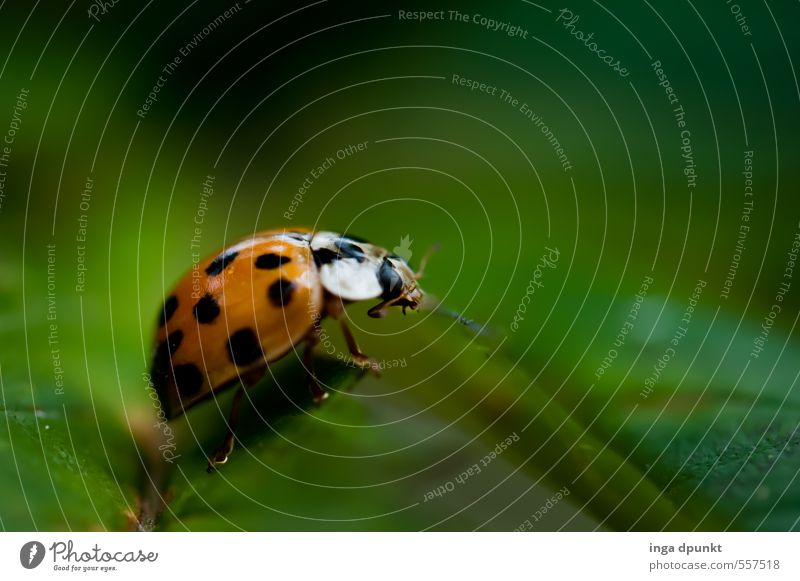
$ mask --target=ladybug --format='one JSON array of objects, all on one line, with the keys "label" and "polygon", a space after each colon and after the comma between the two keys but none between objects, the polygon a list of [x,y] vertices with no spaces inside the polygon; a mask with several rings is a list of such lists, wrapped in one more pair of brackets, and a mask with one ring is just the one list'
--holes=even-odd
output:
[{"label": "ladybug", "polygon": [[232,403],[227,432],[223,443],[209,459],[208,472],[226,462],[233,448],[234,434],[244,390],[257,383],[265,374],[270,363],[279,360],[305,340],[303,363],[313,401],[320,403],[328,396],[313,376],[313,348],[319,341],[321,319],[328,316],[338,321],[355,365],[377,371],[377,363],[361,351],[344,318],[344,307],[351,302],[380,299],[367,313],[373,317],[383,317],[390,306],[417,309],[424,297],[418,283],[427,255],[418,272],[413,271],[404,259],[364,240],[328,231],[304,229],[266,231],[241,240],[200,262],[180,280],[165,300],[160,312],[151,372],[152,383],[167,419],[175,418],[199,402],[228,387],[240,384]]}]

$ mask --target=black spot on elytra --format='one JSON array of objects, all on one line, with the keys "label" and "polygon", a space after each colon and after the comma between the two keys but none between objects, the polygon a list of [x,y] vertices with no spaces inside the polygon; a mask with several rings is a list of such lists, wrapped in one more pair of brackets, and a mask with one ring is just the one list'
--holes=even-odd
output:
[{"label": "black spot on elytra", "polygon": [[183,333],[180,329],[168,334],[168,337],[157,346],[153,359],[153,364],[151,370],[151,380],[165,411],[169,408],[169,399],[167,395],[167,387],[172,369],[171,360],[171,355],[178,349],[182,342],[183,338]]},{"label": "black spot on elytra", "polygon": [[383,262],[377,273],[378,280],[383,290],[382,299],[387,300],[396,298],[401,294],[403,287],[402,279],[392,263],[388,258],[384,258]]},{"label": "black spot on elytra", "polygon": [[206,273],[210,276],[216,276],[223,272],[226,267],[238,256],[238,251],[229,251],[231,252],[224,253],[215,258],[206,269]]},{"label": "black spot on elytra", "polygon": [[273,305],[279,307],[285,307],[290,303],[295,286],[292,282],[282,278],[280,278],[269,286],[267,293],[268,298]]},{"label": "black spot on elytra", "polygon": [[335,260],[337,260],[340,258],[339,254],[327,248],[321,248],[312,252],[314,260],[317,267],[321,267],[323,265],[331,263]]},{"label": "black spot on elytra", "polygon": [[150,378],[153,386],[161,402],[164,409],[168,409],[168,399],[166,390],[168,375],[168,359],[161,353],[166,351],[165,343],[161,343],[157,348],[153,360],[153,364],[151,369]]},{"label": "black spot on elytra", "polygon": [[268,254],[263,254],[257,257],[255,264],[256,268],[269,270],[271,269],[275,269],[291,261],[290,257],[285,256],[272,253],[266,253]]},{"label": "black spot on elytra", "polygon": [[183,339],[184,333],[180,330],[176,330],[168,335],[165,342],[167,347],[169,351],[169,355],[173,354],[177,350],[181,344]]},{"label": "black spot on elytra", "polygon": [[263,356],[258,338],[255,332],[249,328],[244,328],[237,331],[230,336],[228,340],[228,349],[231,360],[237,365],[246,365],[251,363],[261,356]]},{"label": "black spot on elytra", "polygon": [[218,303],[212,295],[206,294],[196,303],[193,309],[194,318],[201,324],[208,324],[214,321],[220,313],[220,308]]},{"label": "black spot on elytra", "polygon": [[334,242],[339,250],[339,255],[343,258],[355,258],[359,263],[365,261],[365,255],[363,249],[357,245],[351,240],[345,237],[341,237]]},{"label": "black spot on elytra", "polygon": [[190,363],[174,366],[174,377],[177,388],[182,397],[190,397],[197,394],[200,390],[203,384],[203,375],[196,365]]},{"label": "black spot on elytra", "polygon": [[176,330],[168,335],[166,339],[159,344],[154,355],[154,366],[163,371],[166,372],[170,364],[171,357],[180,346],[183,339],[183,332],[180,330]]},{"label": "black spot on elytra", "polygon": [[167,322],[169,321],[175,312],[178,306],[178,298],[174,295],[172,295],[166,299],[159,314],[159,326],[163,326]]}]

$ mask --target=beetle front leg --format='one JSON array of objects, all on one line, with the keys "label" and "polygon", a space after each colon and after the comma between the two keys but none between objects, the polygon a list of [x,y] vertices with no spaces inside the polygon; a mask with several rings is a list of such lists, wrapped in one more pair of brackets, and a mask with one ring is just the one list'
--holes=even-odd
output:
[{"label": "beetle front leg", "polygon": [[375,375],[380,375],[380,368],[378,362],[361,351],[345,319],[344,307],[340,300],[333,299],[328,302],[327,309],[329,316],[338,321],[349,351],[356,366],[364,368],[369,367]]},{"label": "beetle front leg", "polygon": [[380,368],[378,362],[374,359],[361,352],[353,335],[344,317],[339,317],[339,323],[350,353],[355,364],[360,367],[365,368],[369,367],[376,375],[380,375]]}]

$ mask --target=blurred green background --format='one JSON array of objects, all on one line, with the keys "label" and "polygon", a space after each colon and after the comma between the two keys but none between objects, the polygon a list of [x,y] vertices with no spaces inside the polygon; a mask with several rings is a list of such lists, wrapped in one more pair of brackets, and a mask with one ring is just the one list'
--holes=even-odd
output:
[{"label": "blurred green background", "polygon": [[[797,75],[797,3],[603,2],[462,2],[457,9],[433,3],[355,3],[330,0],[300,5],[288,2],[92,3],[3,3],[0,7],[0,156],[0,341],[1,430],[0,525],[4,530],[596,530],[797,530],[800,526],[798,286],[793,266],[800,219],[797,121],[800,103]],[[296,356],[274,365],[274,376],[251,391],[232,461],[218,474],[206,475],[204,455],[219,443],[232,392],[195,409],[173,424],[176,462],[160,463],[157,447],[164,432],[145,387],[157,311],[168,289],[202,256],[259,229],[301,225],[350,233],[391,249],[408,236],[414,265],[433,243],[442,245],[427,267],[423,288],[491,331],[479,338],[447,318],[424,312],[370,320],[365,303],[350,306],[349,317],[364,351],[388,365],[380,378],[363,375],[320,352],[320,377],[336,392],[321,409],[288,403],[280,392],[302,394],[305,387]],[[153,486],[162,492],[168,507],[155,517]],[[344,344],[329,321],[326,327],[340,353]],[[203,198],[203,182],[213,183],[213,196]],[[600,58],[620,61],[619,72]]]}]

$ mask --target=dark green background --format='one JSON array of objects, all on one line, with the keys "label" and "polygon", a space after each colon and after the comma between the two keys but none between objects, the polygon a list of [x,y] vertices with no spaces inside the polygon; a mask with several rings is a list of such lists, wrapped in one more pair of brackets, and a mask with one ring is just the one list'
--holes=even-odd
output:
[{"label": "dark green background", "polygon": [[[800,282],[794,278],[759,358],[749,356],[776,294],[800,220],[797,123],[800,101],[796,74],[798,4],[739,2],[752,34],[744,35],[726,2],[458,3],[458,10],[521,26],[528,38],[510,37],[472,22],[399,20],[398,10],[451,10],[454,6],[425,3],[245,3],[183,58],[144,119],[136,115],[165,65],[231,3],[122,2],[94,21],[87,14],[90,4],[5,2],[0,10],[0,134],[7,131],[20,89],[30,90],[11,152],[0,216],[0,404],[5,411],[0,432],[0,527],[7,529],[131,529],[150,478],[164,479],[168,508],[153,526],[162,530],[457,530],[568,529],[711,529],[784,530],[800,528],[797,317]],[[321,409],[298,410],[279,400],[274,382],[256,387],[245,409],[240,446],[221,474],[206,476],[203,453],[217,445],[231,394],[175,422],[180,460],[167,477],[142,460],[159,432],[142,374],[148,369],[156,313],[168,288],[191,266],[193,222],[206,175],[215,177],[200,243],[202,256],[252,231],[297,224],[352,233],[392,249],[408,234],[415,264],[430,245],[441,243],[423,279],[425,289],[492,331],[482,340],[443,317],[423,313],[372,320],[361,303],[348,311],[364,351],[381,360],[406,360],[376,379],[320,358],[323,378],[339,390]],[[540,115],[563,147],[573,168],[565,172],[543,133],[510,103],[452,83],[455,74],[505,89]],[[698,175],[696,189],[687,189],[679,128],[650,63],[659,59],[684,109]],[[719,296],[734,254],[744,200],[744,153],[753,150],[753,207],[748,233],[729,299]],[[686,334],[649,398],[640,393],[678,326],[699,278],[707,283]],[[55,309],[64,390],[57,394],[48,334],[47,244],[55,244]],[[602,379],[594,374],[611,348],[645,276],[654,278],[633,329]],[[631,71],[623,79],[555,20],[564,7],[581,17],[575,24]],[[338,161],[311,186],[290,221],[283,216],[308,173],[344,146],[367,141],[367,150]],[[518,440],[476,475],[426,503],[425,494],[450,482],[514,432]],[[557,267],[545,269],[517,332],[510,325],[546,246],[560,251]],[[278,384],[289,391],[305,389],[298,363],[291,357],[274,367]],[[87,223],[85,290],[76,292],[80,214]],[[79,208],[86,178],[94,181],[89,211]],[[533,519],[564,486],[570,494]]]}]

